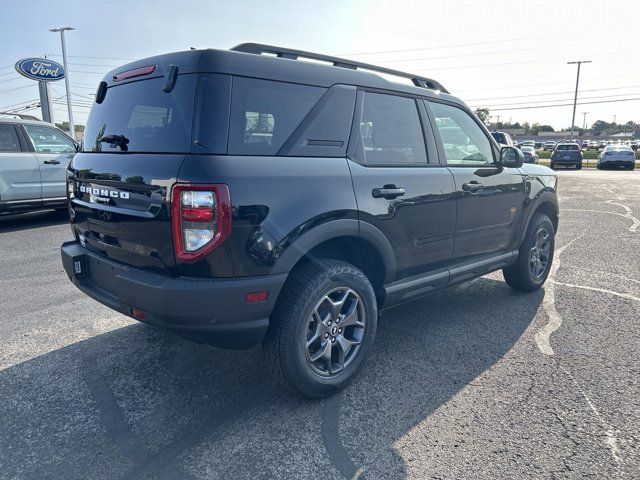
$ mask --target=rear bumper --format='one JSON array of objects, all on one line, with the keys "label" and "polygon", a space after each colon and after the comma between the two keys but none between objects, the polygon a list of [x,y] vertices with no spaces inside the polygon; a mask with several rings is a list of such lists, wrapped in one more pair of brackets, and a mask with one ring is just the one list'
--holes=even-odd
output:
[{"label": "rear bumper", "polygon": [[623,166],[627,167],[630,166],[635,165],[635,158],[633,159],[603,159],[599,160],[599,165],[604,166]]},{"label": "rear bumper", "polygon": [[[260,342],[268,328],[270,314],[288,274],[228,279],[208,279],[180,277],[176,278],[151,273],[104,258],[83,247],[77,242],[67,242],[61,246],[62,263],[71,281],[83,292],[99,302],[123,314],[144,322],[168,329],[188,338],[221,347],[237,349],[248,348]],[[246,293],[265,291],[270,291],[266,302],[246,303]],[[133,317],[132,307],[144,312],[144,319]]]},{"label": "rear bumper", "polygon": [[549,161],[555,165],[579,165],[581,164],[583,160],[578,158],[574,158],[576,159],[552,159]]}]

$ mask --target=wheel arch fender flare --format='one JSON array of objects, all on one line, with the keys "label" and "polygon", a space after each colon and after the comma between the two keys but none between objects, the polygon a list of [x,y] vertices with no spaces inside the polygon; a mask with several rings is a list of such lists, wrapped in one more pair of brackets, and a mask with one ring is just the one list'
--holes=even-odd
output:
[{"label": "wheel arch fender flare", "polygon": [[[526,216],[526,220],[523,224],[523,226],[518,244],[519,245],[521,244],[528,229],[535,212],[537,212],[541,205],[546,204],[550,205],[556,213],[556,219],[559,217],[559,207],[557,197],[555,191],[546,190],[539,193],[531,203]],[[551,219],[554,224],[557,231],[557,222]]]},{"label": "wheel arch fender flare", "polygon": [[369,223],[353,219],[336,219],[321,224],[314,227],[301,235],[288,245],[278,257],[270,273],[287,273],[311,250],[324,242],[341,237],[353,237],[361,239],[369,243],[379,253],[385,268],[385,283],[391,282],[395,275],[397,267],[393,249],[387,237],[376,227]]}]

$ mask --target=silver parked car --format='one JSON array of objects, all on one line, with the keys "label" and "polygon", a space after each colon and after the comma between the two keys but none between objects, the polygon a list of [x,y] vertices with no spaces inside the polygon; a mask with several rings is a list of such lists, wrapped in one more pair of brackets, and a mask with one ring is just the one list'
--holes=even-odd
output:
[{"label": "silver parked car", "polygon": [[534,147],[530,145],[524,145],[520,147],[520,148],[523,153],[525,163],[538,163],[538,156],[536,151]]},{"label": "silver parked car", "polygon": [[66,208],[66,169],[77,149],[77,144],[61,130],[50,124],[42,121],[19,118],[0,118],[0,214],[48,208]]},{"label": "silver parked car", "polygon": [[636,157],[636,153],[629,145],[621,144],[615,144],[611,145],[608,145],[599,156],[597,166],[598,170],[607,167],[623,167],[632,170],[635,168]]}]

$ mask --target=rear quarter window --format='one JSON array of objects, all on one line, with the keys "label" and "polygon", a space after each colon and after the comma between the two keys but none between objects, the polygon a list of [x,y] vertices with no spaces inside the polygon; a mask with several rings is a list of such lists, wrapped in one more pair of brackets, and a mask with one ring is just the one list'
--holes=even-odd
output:
[{"label": "rear quarter window", "polygon": [[231,155],[275,155],[324,93],[326,89],[319,87],[239,77],[235,77],[233,81],[228,151]]}]

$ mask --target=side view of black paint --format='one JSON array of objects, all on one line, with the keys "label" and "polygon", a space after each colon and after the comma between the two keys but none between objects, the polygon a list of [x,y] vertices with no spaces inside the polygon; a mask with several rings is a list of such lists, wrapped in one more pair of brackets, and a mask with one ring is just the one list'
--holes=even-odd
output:
[{"label": "side view of black paint", "polygon": [[[121,313],[196,340],[227,348],[246,348],[261,343],[273,372],[284,385],[307,396],[324,397],[344,387],[357,371],[374,341],[379,311],[437,289],[502,269],[507,283],[519,291],[540,289],[551,268],[558,217],[555,172],[541,165],[523,165],[520,150],[499,146],[467,106],[434,80],[333,57],[256,44],[243,44],[229,51],[209,50],[180,52],[141,60],[112,71],[101,83],[87,123],[82,151],[75,156],[68,170],[69,216],[75,240],[61,245],[63,266],[72,282],[84,293]],[[399,83],[378,74],[395,75]]]}]

